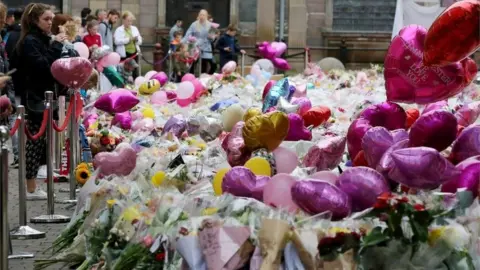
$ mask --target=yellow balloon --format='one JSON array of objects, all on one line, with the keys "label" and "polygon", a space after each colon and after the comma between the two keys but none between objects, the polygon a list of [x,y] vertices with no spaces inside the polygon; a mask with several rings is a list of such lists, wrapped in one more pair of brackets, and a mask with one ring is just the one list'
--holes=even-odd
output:
[{"label": "yellow balloon", "polygon": [[151,108],[145,108],[142,112],[143,116],[146,118],[150,118],[154,119],[155,117],[155,113],[153,109]]},{"label": "yellow balloon", "polygon": [[261,115],[262,113],[261,109],[260,108],[252,107],[248,109],[244,115],[243,120],[245,122],[246,122],[251,118],[255,116]]},{"label": "yellow balloon", "polygon": [[272,172],[272,170],[269,162],[265,159],[261,157],[254,157],[252,158],[246,162],[244,166],[252,171],[255,175],[260,176],[271,176]]},{"label": "yellow balloon", "polygon": [[147,95],[153,94],[155,92],[160,89],[160,84],[158,80],[154,79],[152,79],[140,85],[139,90],[140,94]]},{"label": "yellow balloon", "polygon": [[252,151],[262,148],[266,148],[270,152],[276,149],[287,136],[289,127],[289,120],[287,115],[282,112],[275,112],[267,114],[259,115],[251,117],[245,124],[242,130],[242,134],[244,139],[245,145]]},{"label": "yellow balloon", "polygon": [[230,169],[231,168],[223,168],[219,170],[218,170],[214,178],[212,183],[215,195],[218,196],[219,196],[223,194],[222,185],[223,179],[226,174]]},{"label": "yellow balloon", "polygon": [[156,173],[153,175],[151,181],[154,186],[157,187],[161,186],[164,180],[166,175],[164,171],[160,171]]}]

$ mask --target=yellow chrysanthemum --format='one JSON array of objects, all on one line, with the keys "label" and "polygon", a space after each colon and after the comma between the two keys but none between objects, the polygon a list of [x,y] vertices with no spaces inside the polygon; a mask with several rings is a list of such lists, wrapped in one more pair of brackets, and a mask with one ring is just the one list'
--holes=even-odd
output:
[{"label": "yellow chrysanthemum", "polygon": [[164,171],[160,171],[156,173],[152,176],[152,177],[151,181],[154,186],[157,187],[161,186],[164,180],[165,180],[166,174]]},{"label": "yellow chrysanthemum", "polygon": [[113,206],[116,202],[116,200],[114,199],[109,199],[111,200],[107,200],[107,204],[108,208],[112,208]]},{"label": "yellow chrysanthemum", "polygon": [[202,149],[202,151],[206,149],[207,145],[204,143],[199,143],[196,145],[201,151]]},{"label": "yellow chrysanthemum", "polygon": [[217,213],[218,212],[218,208],[212,207],[210,208],[206,208],[202,210],[202,215],[207,216],[213,215]]},{"label": "yellow chrysanthemum", "polygon": [[141,214],[137,208],[133,206],[126,208],[123,213],[123,219],[127,221],[128,222],[132,222],[132,221],[140,218]]},{"label": "yellow chrysanthemum", "polygon": [[333,235],[335,235],[339,233],[343,233],[347,234],[351,233],[351,231],[347,229],[343,228],[335,227],[333,227],[328,230],[328,234]]}]

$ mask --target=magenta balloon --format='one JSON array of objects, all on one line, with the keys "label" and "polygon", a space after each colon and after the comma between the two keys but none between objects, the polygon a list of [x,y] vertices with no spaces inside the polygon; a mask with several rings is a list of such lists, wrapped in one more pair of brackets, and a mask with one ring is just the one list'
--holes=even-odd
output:
[{"label": "magenta balloon", "polygon": [[222,148],[226,151],[228,163],[232,166],[242,166],[249,160],[251,156],[251,152],[246,146],[243,137],[243,129],[245,122],[241,121],[236,123],[229,134],[225,138],[222,143]]},{"label": "magenta balloon", "polygon": [[390,170],[394,167],[394,163],[391,156],[392,152],[396,150],[401,149],[407,148],[409,144],[409,141],[410,140],[406,139],[395,143],[385,152],[377,165],[376,170],[383,174],[384,177],[388,178],[388,174]]},{"label": "magenta balloon", "polygon": [[367,131],[363,137],[362,142],[362,146],[364,153],[366,159],[368,164],[371,168],[375,168],[385,152],[394,144],[394,140],[392,134],[386,128],[382,127],[373,127]]},{"label": "magenta balloon", "polygon": [[157,73],[150,78],[150,80],[155,79],[158,81],[159,81],[160,85],[163,86],[168,82],[168,76],[164,73],[166,72],[159,72]]},{"label": "magenta balloon", "polygon": [[109,92],[103,95],[95,102],[94,106],[98,109],[112,114],[117,113],[125,112],[131,109],[139,103],[139,99],[129,90],[125,89],[117,89]]},{"label": "magenta balloon", "polygon": [[96,154],[93,163],[94,168],[99,170],[99,174],[102,176],[115,175],[122,176],[126,176],[130,174],[136,167],[137,154],[133,148],[128,145],[115,149],[113,152],[103,152]]},{"label": "magenta balloon", "polygon": [[189,73],[185,74],[182,78],[181,82],[190,81],[192,81],[196,79],[195,75],[191,74],[192,73]]},{"label": "magenta balloon", "polygon": [[299,115],[295,113],[290,113],[289,115],[288,113],[289,124],[289,128],[288,133],[285,139],[285,141],[295,141],[304,140],[309,141],[312,139],[312,135],[311,131],[304,126],[304,122],[303,118]]},{"label": "magenta balloon", "polygon": [[256,176],[256,180],[254,189],[252,191],[252,197],[260,201],[263,201],[263,193],[265,186],[271,179],[270,177],[266,176]]},{"label": "magenta balloon", "polygon": [[362,149],[362,140],[365,134],[372,126],[369,120],[361,118],[358,119],[353,121],[348,130],[347,135],[347,145],[350,158],[351,159],[353,160]]},{"label": "magenta balloon", "polygon": [[409,138],[409,136],[408,132],[404,129],[399,129],[391,131],[390,132],[391,134],[395,143],[401,141],[402,141]]},{"label": "magenta balloon", "polygon": [[291,68],[291,67],[286,59],[278,58],[274,58],[272,61],[275,67],[281,70],[290,70]]},{"label": "magenta balloon", "polygon": [[125,130],[128,130],[132,128],[132,115],[130,111],[125,111],[127,112],[119,113],[115,114],[115,115],[112,121],[112,125],[117,125],[121,128]]},{"label": "magenta balloon", "polygon": [[166,133],[170,132],[178,138],[180,138],[183,132],[185,132],[187,128],[187,122],[185,118],[181,114],[170,117],[167,121],[164,126],[162,131],[162,135],[166,134]]},{"label": "magenta balloon", "polygon": [[432,103],[426,105],[422,111],[422,115],[426,114],[426,113],[438,110],[444,110],[448,108],[448,102],[445,100],[441,100],[443,101],[440,101]]},{"label": "magenta balloon", "polygon": [[235,167],[229,170],[225,175],[222,182],[222,189],[224,193],[229,193],[236,196],[245,197],[252,197],[252,191],[254,190],[256,181],[256,176],[247,168],[238,166],[240,167]]},{"label": "magenta balloon", "polygon": [[460,175],[459,175],[443,185],[441,189],[443,193],[444,192],[456,193],[458,189],[463,188],[467,189],[473,193],[474,198],[478,196],[479,189],[480,173],[480,163],[474,163],[476,164],[471,164],[465,168],[461,171]]},{"label": "magenta balloon", "polygon": [[165,91],[167,95],[167,98],[170,102],[170,100],[174,100],[178,97],[177,96],[176,92],[172,91]]},{"label": "magenta balloon", "polygon": [[372,105],[368,107],[360,114],[360,118],[366,119],[370,121],[370,125],[374,126],[382,126],[390,130],[401,129],[405,128],[405,124],[407,116],[405,110],[399,105],[395,103],[391,102],[383,102],[383,103]]},{"label": "magenta balloon", "polygon": [[337,187],[327,182],[309,179],[296,182],[291,189],[292,198],[299,207],[306,212],[313,215],[328,211],[332,213],[332,220],[339,220],[348,216],[351,212],[351,201],[347,194],[342,191]]},{"label": "magenta balloon", "polygon": [[301,97],[293,100],[292,103],[294,105],[299,105],[298,111],[297,111],[299,115],[302,115],[312,108],[312,105],[310,100],[306,97]]},{"label": "magenta balloon", "polygon": [[457,121],[454,115],[448,111],[436,110],[422,115],[415,121],[410,130],[409,138],[410,140],[410,146],[416,147],[419,146],[424,146],[433,148],[439,151],[442,151],[452,144],[456,137],[457,133]]},{"label": "magenta balloon", "polygon": [[54,78],[63,85],[73,89],[78,89],[87,82],[92,72],[93,68],[92,64],[88,59],[81,57],[73,57],[71,58],[61,58],[53,62],[51,66],[51,72]]},{"label": "magenta balloon", "polygon": [[336,174],[330,171],[320,171],[308,176],[312,179],[310,180],[319,180],[331,183],[331,184],[336,185],[336,183],[338,180],[339,176]]},{"label": "magenta balloon", "polygon": [[472,124],[477,120],[480,115],[480,101],[476,101],[463,106],[455,113],[455,116],[459,125],[466,127]]},{"label": "magenta balloon", "polygon": [[362,211],[373,206],[376,202],[378,196],[385,192],[389,192],[390,190],[388,183],[380,173],[371,168],[358,166],[348,169],[341,174],[336,184],[336,186],[350,197],[352,204],[352,210],[355,212]]},{"label": "magenta balloon", "polygon": [[470,158],[469,158],[456,165],[456,168],[460,170],[462,170],[464,169],[470,165],[478,163],[480,163],[480,156],[475,156]]},{"label": "magenta balloon", "polygon": [[389,178],[399,183],[411,188],[426,189],[434,189],[453,178],[455,176],[459,174],[459,172],[452,163],[445,159],[436,149],[425,147],[416,147],[410,148],[396,150],[391,153],[391,157],[393,162],[393,168],[391,168],[388,174]]},{"label": "magenta balloon", "polygon": [[84,118],[83,122],[83,126],[87,129],[89,129],[90,126],[97,121],[98,117],[98,114],[96,113],[91,113],[87,115],[88,116]]},{"label": "magenta balloon", "polygon": [[458,62],[441,67],[424,67],[423,62],[424,41],[428,31],[421,26],[415,25],[411,25],[403,28],[398,35],[392,41],[385,58],[384,68],[385,85],[387,93],[387,100],[399,102],[425,104],[447,99],[459,93],[465,86],[466,69]]},{"label": "magenta balloon", "polygon": [[346,138],[338,136],[336,137],[326,137],[315,145],[310,148],[303,161],[303,165],[306,167],[315,167],[317,171],[333,169],[339,165],[342,160],[343,154],[345,151],[346,142]]},{"label": "magenta balloon", "polygon": [[462,161],[474,156],[480,155],[480,125],[473,125],[475,126],[470,126],[466,128],[462,131],[453,145],[450,157],[453,163],[458,163]]},{"label": "magenta balloon", "polygon": [[268,205],[291,212],[295,212],[298,210],[298,206],[293,201],[291,192],[292,188],[296,182],[296,179],[292,176],[288,174],[280,173],[273,176],[271,180],[264,186],[263,195],[263,202]]}]

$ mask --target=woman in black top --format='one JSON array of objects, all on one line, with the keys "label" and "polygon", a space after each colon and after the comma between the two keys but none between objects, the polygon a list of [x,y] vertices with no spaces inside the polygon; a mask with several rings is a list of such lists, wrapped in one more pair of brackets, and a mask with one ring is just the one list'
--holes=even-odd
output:
[{"label": "woman in black top", "polygon": [[[46,91],[55,91],[55,84],[56,82],[51,73],[50,68],[53,62],[61,57],[63,44],[67,37],[63,32],[55,36],[51,35],[52,22],[54,15],[49,5],[37,3],[31,3],[25,9],[21,22],[22,32],[14,54],[17,71],[15,75],[23,77],[22,88],[23,86],[22,104],[26,107],[27,117],[27,126],[31,134],[37,134],[40,128],[43,118],[43,112],[45,108],[44,101],[44,95]],[[45,160],[46,148],[46,140],[45,135],[35,141],[27,139],[26,151],[27,200],[45,200],[47,196],[43,190],[38,189],[35,182],[37,173],[42,160]]]}]

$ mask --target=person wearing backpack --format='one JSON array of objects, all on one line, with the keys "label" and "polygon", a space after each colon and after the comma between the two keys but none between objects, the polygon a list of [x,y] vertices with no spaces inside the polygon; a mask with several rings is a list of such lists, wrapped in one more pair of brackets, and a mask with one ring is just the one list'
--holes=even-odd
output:
[{"label": "person wearing backpack", "polygon": [[114,51],[113,29],[113,27],[117,22],[120,15],[120,14],[117,10],[113,9],[111,10],[110,10],[105,21],[100,22],[98,31],[102,39],[102,44],[105,45],[109,46],[112,51]]},{"label": "person wearing backpack", "polygon": [[14,23],[9,25],[7,33],[3,40],[5,44],[5,50],[7,54],[7,56],[11,56],[20,36],[21,30],[20,22],[23,11],[24,10],[20,8],[16,8],[13,13],[14,19]]}]

